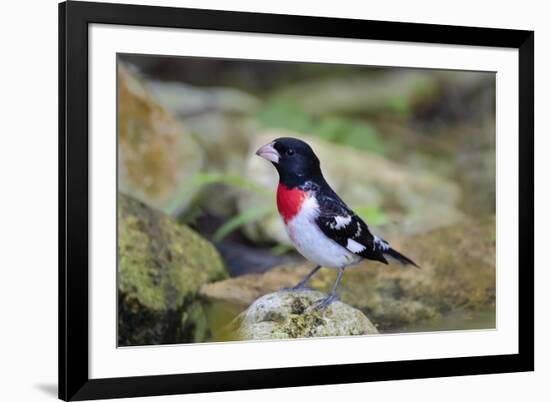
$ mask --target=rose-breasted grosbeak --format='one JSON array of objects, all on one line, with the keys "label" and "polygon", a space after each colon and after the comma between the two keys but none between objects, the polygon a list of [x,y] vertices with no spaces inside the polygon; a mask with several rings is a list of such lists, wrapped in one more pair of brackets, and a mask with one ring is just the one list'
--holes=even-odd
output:
[{"label": "rose-breasted grosbeak", "polygon": [[330,187],[322,175],[319,160],[307,143],[294,138],[279,138],[261,147],[256,154],[269,161],[275,166],[280,178],[277,190],[277,208],[284,222],[287,233],[297,250],[307,259],[315,263],[316,267],[292,289],[303,288],[307,281],[319,270],[321,266],[338,269],[338,275],[329,295],[318,303],[318,308],[324,308],[337,298],[336,290],[345,268],[358,263],[364,259],[375,260],[387,264],[390,258],[404,265],[416,265],[412,260],[393,249],[386,241],[371,233],[366,223],[351,210]]}]

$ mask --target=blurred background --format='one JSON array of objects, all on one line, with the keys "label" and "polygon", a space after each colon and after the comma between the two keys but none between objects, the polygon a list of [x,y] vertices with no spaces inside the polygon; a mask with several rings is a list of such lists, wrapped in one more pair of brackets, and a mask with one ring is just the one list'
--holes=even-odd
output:
[{"label": "blurred background", "polygon": [[[119,55],[118,64],[118,272],[119,346],[131,345],[223,341],[233,339],[227,325],[259,296],[295,283],[312,268],[290,245],[275,207],[276,172],[271,165],[253,154],[258,147],[280,136],[300,137],[310,144],[319,157],[326,179],[351,208],[366,220],[372,230],[421,265],[420,270],[367,262],[346,271],[339,290],[340,300],[363,311],[382,333],[495,328],[495,74],[487,72],[451,71],[302,63],[133,55]],[[314,289],[328,290],[337,273],[325,268],[309,283]]]}]

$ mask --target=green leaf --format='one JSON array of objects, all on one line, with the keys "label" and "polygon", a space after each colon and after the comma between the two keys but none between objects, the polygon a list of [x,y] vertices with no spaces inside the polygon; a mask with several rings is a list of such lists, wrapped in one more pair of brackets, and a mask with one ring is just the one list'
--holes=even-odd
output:
[{"label": "green leaf", "polygon": [[[250,180],[235,174],[198,173],[191,177],[181,191],[182,194],[198,193],[205,187],[212,184],[222,184],[242,188],[256,193],[263,196],[268,196],[272,193],[268,189]],[[176,201],[172,205],[168,205],[166,209],[167,213],[173,213],[179,205]],[[183,197],[176,197],[174,199],[180,199]]]},{"label": "green leaf", "polygon": [[357,215],[367,222],[368,225],[372,225],[377,226],[385,224],[387,222],[387,218],[384,214],[379,208],[375,207],[354,207],[353,209]]},{"label": "green leaf", "polygon": [[251,208],[244,212],[242,212],[227,221],[214,233],[213,238],[214,241],[219,241],[232,232],[242,226],[246,224],[260,219],[276,213],[275,209],[272,207],[267,207],[263,206],[261,207]]},{"label": "green leaf", "polygon": [[291,246],[286,244],[278,244],[274,246],[270,250],[272,254],[277,256],[280,255],[284,254],[294,249],[295,248]]},{"label": "green leaf", "polygon": [[401,115],[403,118],[409,116],[411,113],[411,106],[408,99],[401,97],[392,97],[387,100],[388,106],[391,109],[395,112]]},{"label": "green leaf", "polygon": [[241,188],[252,191],[258,194],[263,195],[269,194],[269,190],[266,188],[250,180],[235,174],[226,174],[204,173],[199,173],[190,178],[189,184],[200,188],[212,184],[224,184]]},{"label": "green leaf", "polygon": [[263,108],[257,116],[257,120],[260,125],[266,127],[281,128],[299,132],[309,132],[313,124],[311,116],[308,115],[290,101],[286,99],[274,99]]},{"label": "green leaf", "polygon": [[345,120],[341,118],[335,117],[328,117],[320,120],[317,125],[314,134],[324,139],[335,142],[341,142],[341,140],[345,135],[348,129],[349,123]]},{"label": "green leaf", "polygon": [[347,130],[342,139],[342,142],[355,148],[363,149],[380,154],[384,153],[385,148],[383,143],[380,139],[376,130],[370,125],[363,123],[356,123]]}]

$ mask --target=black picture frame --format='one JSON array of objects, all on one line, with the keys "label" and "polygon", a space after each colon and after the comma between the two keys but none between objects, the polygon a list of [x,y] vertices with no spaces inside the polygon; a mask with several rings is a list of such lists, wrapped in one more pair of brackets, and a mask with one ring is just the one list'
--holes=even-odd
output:
[{"label": "black picture frame", "polygon": [[[528,371],[534,370],[534,89],[534,31],[359,20],[192,9],[70,1],[59,5],[59,398],[66,400],[79,400],[175,394],[389,380]],[[96,379],[89,379],[88,288],[89,250],[88,223],[88,26],[92,23],[296,35],[514,48],[519,50],[519,95],[518,99],[519,121],[519,261],[519,341],[517,354],[403,361],[221,372]]]}]

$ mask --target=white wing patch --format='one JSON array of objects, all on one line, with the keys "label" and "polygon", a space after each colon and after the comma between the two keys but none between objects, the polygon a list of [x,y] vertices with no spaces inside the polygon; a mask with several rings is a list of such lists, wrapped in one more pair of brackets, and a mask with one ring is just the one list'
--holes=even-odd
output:
[{"label": "white wing patch", "polygon": [[374,239],[373,244],[373,249],[377,246],[383,251],[387,250],[390,248],[389,244],[375,235],[373,235]]},{"label": "white wing patch", "polygon": [[366,248],[365,246],[359,243],[352,239],[348,239],[347,241],[346,248],[350,251],[354,253],[359,253],[365,250]]},{"label": "white wing patch", "polygon": [[342,228],[346,226],[351,222],[352,218],[351,216],[344,216],[346,217],[340,216],[336,216],[335,218],[334,216],[335,223],[331,223],[330,225],[331,229],[335,229],[337,230]]},{"label": "white wing patch", "polygon": [[355,232],[354,237],[359,237],[362,231],[362,230],[361,226],[359,222],[357,222],[357,231]]}]

